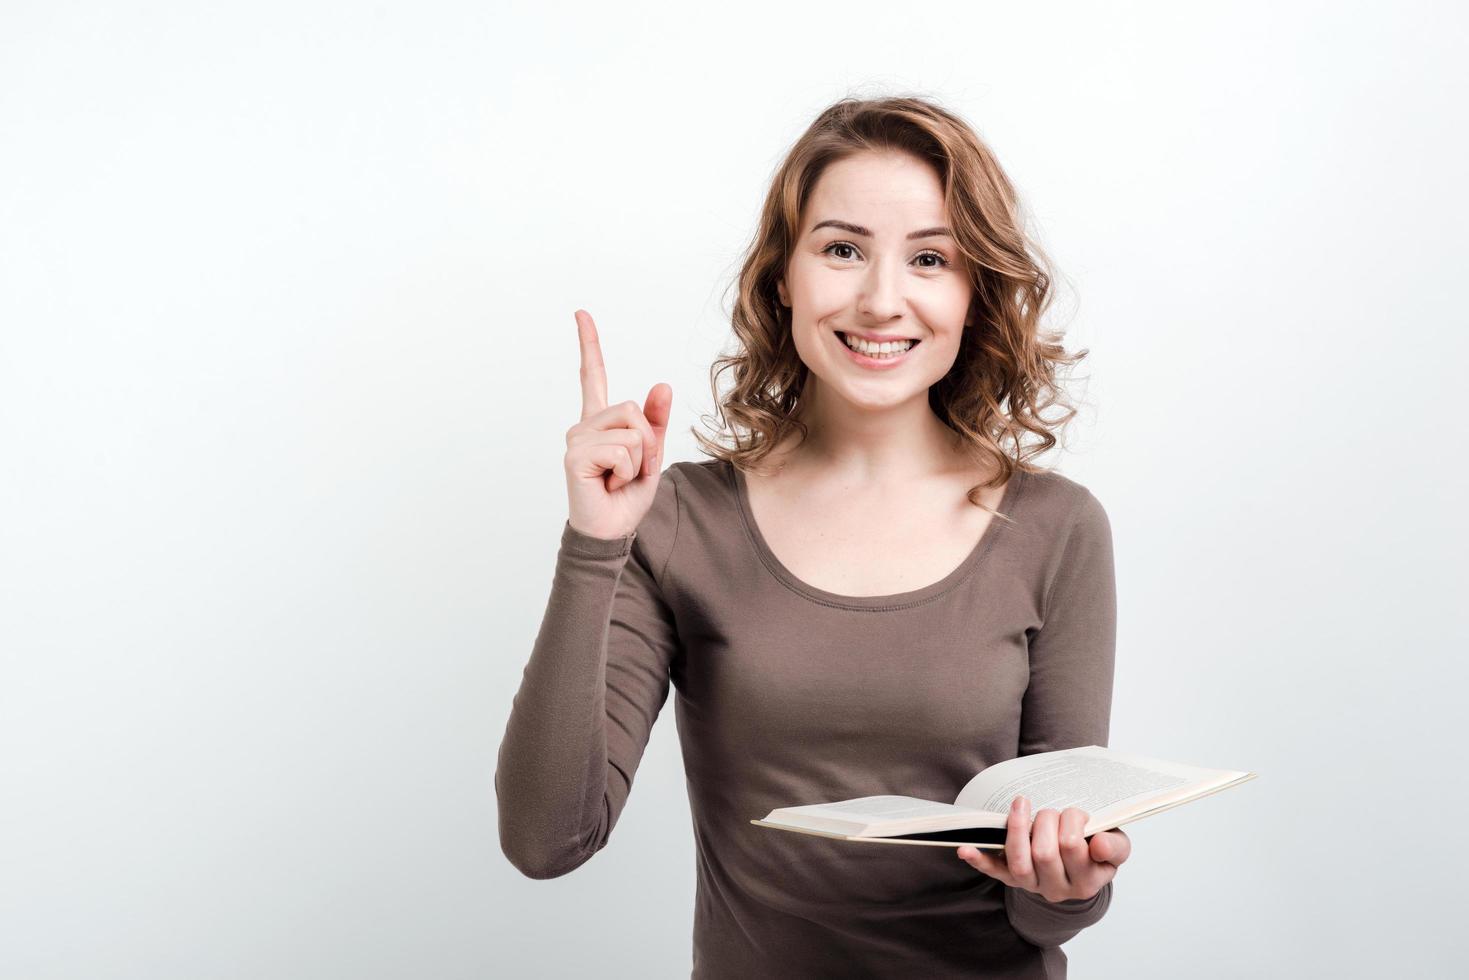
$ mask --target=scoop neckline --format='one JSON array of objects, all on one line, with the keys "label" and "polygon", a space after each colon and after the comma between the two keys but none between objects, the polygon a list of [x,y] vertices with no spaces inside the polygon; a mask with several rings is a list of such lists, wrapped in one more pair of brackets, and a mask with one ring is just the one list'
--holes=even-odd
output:
[{"label": "scoop neckline", "polygon": [[[787,588],[818,603],[849,609],[873,610],[903,608],[931,600],[949,591],[967,577],[990,549],[1006,522],[997,516],[991,518],[974,547],[962,562],[939,580],[915,589],[886,595],[854,596],[835,593],[807,583],[790,571],[773,552],[755,520],[743,471],[726,459],[724,465],[735,494],[742,523],[748,538],[765,566]],[[1007,483],[996,510],[1013,518],[1012,512],[1030,475],[1017,467]]]}]

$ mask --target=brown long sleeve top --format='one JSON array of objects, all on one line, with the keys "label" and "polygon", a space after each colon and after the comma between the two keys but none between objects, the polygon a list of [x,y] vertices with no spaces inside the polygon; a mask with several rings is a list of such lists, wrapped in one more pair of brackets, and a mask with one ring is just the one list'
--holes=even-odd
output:
[{"label": "brown long sleeve top", "polygon": [[865,844],[772,830],[749,823],[777,807],[891,793],[950,802],[975,772],[1018,755],[1107,742],[1114,666],[1116,603],[1110,524],[1102,505],[1085,487],[1055,472],[1014,473],[994,517],[971,554],[940,581],[889,596],[847,597],[797,580],[773,554],[752,517],[744,474],[724,460],[673,463],[662,475],[654,503],[633,534],[601,539],[564,525],[545,615],[512,706],[495,770],[501,847],[514,866],[532,879],[564,876],[608,844],[670,684],[676,691],[676,722],[684,760],[697,855],[692,977],[1065,977],[1067,960],[1059,946],[1102,917],[1111,901],[1111,882],[1091,899],[1054,903],[983,875],[944,848]]}]

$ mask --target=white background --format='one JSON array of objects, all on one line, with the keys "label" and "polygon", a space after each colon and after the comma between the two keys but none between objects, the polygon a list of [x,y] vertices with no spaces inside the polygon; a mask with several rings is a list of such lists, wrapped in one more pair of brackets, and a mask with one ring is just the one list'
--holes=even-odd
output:
[{"label": "white background", "polygon": [[510,10],[505,4],[89,3],[6,4],[0,27],[0,975],[31,978],[687,976],[695,864],[676,735],[667,705],[611,845],[571,876],[524,879],[499,852],[492,780],[497,748],[544,606],[565,507],[562,434],[579,414],[575,308],[598,318],[614,401],[668,381],[675,397],[668,461],[700,458],[689,430],[712,405],[707,368],[728,340],[728,292],[774,165],[818,111],[841,95],[924,94],[963,114],[998,152],[1063,277],[1053,322],[1090,351],[1072,393],[1086,408],[1054,464],[1097,494],[1113,520],[1120,602],[1113,747],[1261,775],[1254,782],[1138,825],[1106,919],[1065,946],[1076,977],[1442,976],[1454,971],[1464,885],[1465,499],[1464,339],[1466,14],[1451,3],[615,5]]}]

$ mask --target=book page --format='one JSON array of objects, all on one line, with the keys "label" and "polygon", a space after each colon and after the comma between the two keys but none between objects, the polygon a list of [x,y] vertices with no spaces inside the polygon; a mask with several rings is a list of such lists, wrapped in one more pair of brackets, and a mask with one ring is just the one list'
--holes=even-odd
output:
[{"label": "book page", "polygon": [[787,812],[851,820],[865,823],[949,815],[964,809],[955,805],[903,796],[886,795],[865,797],[829,803],[780,808],[781,812]]},{"label": "book page", "polygon": [[1096,745],[1022,757],[994,765],[972,779],[960,793],[955,805],[1006,814],[1014,797],[1023,795],[1030,799],[1032,813],[1048,807],[1059,811],[1071,806],[1085,810],[1094,821],[1149,799],[1169,798],[1188,789],[1229,777],[1230,771],[1207,769],[1123,753]]}]

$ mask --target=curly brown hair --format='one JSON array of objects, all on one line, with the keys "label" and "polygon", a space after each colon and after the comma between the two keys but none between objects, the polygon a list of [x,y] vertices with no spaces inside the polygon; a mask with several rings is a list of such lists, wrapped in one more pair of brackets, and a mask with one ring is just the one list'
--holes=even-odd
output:
[{"label": "curly brown hair", "polygon": [[[1057,366],[1078,363],[1089,351],[1066,355],[1058,333],[1042,331],[1039,320],[1052,299],[1052,277],[1044,252],[1027,237],[1016,191],[990,149],[962,118],[926,99],[915,97],[845,98],[824,109],[792,147],[776,172],[736,283],[739,295],[731,315],[737,350],[718,357],[709,371],[718,419],[713,431],[734,444],[726,446],[692,430],[705,453],[744,469],[754,468],[794,428],[805,439],[809,427],[794,416],[809,372],[792,340],[788,309],[779,304],[777,287],[799,235],[802,212],[821,174],[830,164],[865,151],[904,151],[934,166],[942,182],[949,224],[974,286],[970,315],[953,368],[929,389],[929,403],[936,416],[957,433],[966,452],[997,475],[967,491],[969,500],[978,507],[981,488],[1002,485],[1019,468],[1033,473],[1043,469],[1027,461],[1050,450],[1058,441],[1054,433],[1078,414],[1056,383]],[[718,377],[732,370],[734,385],[721,397]],[[1057,404],[1065,410],[1049,422],[1040,413]],[[1022,445],[1027,433],[1037,440]]]}]

